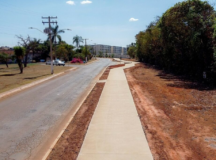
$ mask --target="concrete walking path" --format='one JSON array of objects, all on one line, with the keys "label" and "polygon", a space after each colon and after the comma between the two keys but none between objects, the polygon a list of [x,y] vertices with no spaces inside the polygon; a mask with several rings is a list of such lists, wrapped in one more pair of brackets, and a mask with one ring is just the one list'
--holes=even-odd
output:
[{"label": "concrete walking path", "polygon": [[130,64],[126,64],[125,67],[116,68],[111,70],[100,99],[92,119],[87,133],[80,152],[78,156],[78,160],[152,160],[153,158],[150,150],[144,133],[141,124],[127,81],[123,69],[129,67],[134,66],[134,62]]}]

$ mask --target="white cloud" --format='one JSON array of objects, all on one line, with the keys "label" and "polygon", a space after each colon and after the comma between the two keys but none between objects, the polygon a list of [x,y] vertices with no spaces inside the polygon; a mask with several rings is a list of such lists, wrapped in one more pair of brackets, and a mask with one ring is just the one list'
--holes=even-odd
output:
[{"label": "white cloud", "polygon": [[85,0],[80,3],[82,4],[91,4],[92,2],[93,1]]},{"label": "white cloud", "polygon": [[132,22],[138,21],[140,19],[130,18],[129,21]]},{"label": "white cloud", "polygon": [[70,1],[65,2],[70,5],[75,5],[75,2],[70,0]]}]

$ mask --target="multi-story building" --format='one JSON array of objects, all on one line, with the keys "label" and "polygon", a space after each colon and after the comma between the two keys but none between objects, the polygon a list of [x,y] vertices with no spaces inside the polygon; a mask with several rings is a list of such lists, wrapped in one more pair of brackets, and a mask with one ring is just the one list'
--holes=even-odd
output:
[{"label": "multi-story building", "polygon": [[123,55],[127,55],[127,48],[126,47],[122,47],[122,51]]},{"label": "multi-story building", "polygon": [[122,47],[116,46],[112,46],[111,52],[112,51],[111,53],[121,55],[122,53]]},{"label": "multi-story building", "polygon": [[99,44],[95,44],[97,45],[89,45],[91,48],[93,53],[97,52],[96,53],[96,55],[98,55],[100,51],[101,52],[104,54],[108,53],[107,54],[122,55],[127,55],[127,51],[126,47],[115,46],[105,45]]},{"label": "multi-story building", "polygon": [[97,55],[99,51],[103,52],[104,53],[111,53],[111,46],[107,45],[103,45],[99,44],[100,45],[96,45],[96,49]]}]

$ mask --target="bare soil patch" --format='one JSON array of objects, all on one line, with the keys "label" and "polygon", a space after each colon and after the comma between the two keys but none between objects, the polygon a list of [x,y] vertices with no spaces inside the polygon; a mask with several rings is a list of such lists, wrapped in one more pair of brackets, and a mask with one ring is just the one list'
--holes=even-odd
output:
[{"label": "bare soil patch", "polygon": [[126,76],[135,102],[141,122],[155,160],[213,160],[216,156],[216,90],[200,87],[200,85],[187,81],[182,80],[172,75],[166,74],[159,70],[154,69],[142,64],[139,64],[134,67],[125,70]]},{"label": "bare soil patch", "polygon": [[111,69],[121,67],[126,65],[124,64],[119,64],[117,65],[112,65],[106,68],[106,69],[102,75],[99,80],[106,80],[108,78],[110,70]]},{"label": "bare soil patch", "polygon": [[137,62],[139,61],[135,59],[123,58],[122,59],[122,60],[135,62]]},{"label": "bare soil patch", "polygon": [[[51,66],[49,65],[42,65],[38,63],[35,63],[31,64],[27,64],[29,65],[25,68],[24,69],[23,74],[19,74],[20,72],[17,64],[9,64],[9,68],[5,68],[7,67],[4,65],[0,65],[0,93],[13,89],[22,85],[24,85],[32,82],[46,77],[51,76]],[[65,71],[69,69],[71,69],[71,67],[61,66],[54,66],[54,73],[57,73]]]},{"label": "bare soil patch", "polygon": [[105,83],[97,83],[84,102],[76,114],[73,119],[65,130],[63,134],[51,152],[47,159],[48,160],[76,160],[77,157],[79,153],[86,134],[88,127],[93,115],[101,94],[104,87]]}]

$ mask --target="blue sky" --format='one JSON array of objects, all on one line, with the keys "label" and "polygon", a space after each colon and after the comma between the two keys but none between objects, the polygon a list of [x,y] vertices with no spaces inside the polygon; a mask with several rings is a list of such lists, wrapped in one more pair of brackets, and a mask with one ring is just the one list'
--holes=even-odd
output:
[{"label": "blue sky", "polygon": [[[0,18],[1,22],[0,29],[0,46],[8,46],[12,47],[17,45],[18,40],[15,35],[21,35],[25,37],[28,35],[33,38],[38,38],[42,40],[45,40],[47,36],[39,31],[32,29],[27,29],[30,27],[34,27],[42,30],[49,25],[47,24],[43,25],[41,16],[57,16],[57,21],[60,29],[70,29],[73,31],[67,31],[61,35],[63,40],[72,45],[72,38],[76,35],[78,35],[93,41],[87,41],[89,45],[94,43],[101,44],[121,46],[124,47],[132,42],[135,42],[135,36],[139,31],[144,30],[149,23],[154,20],[156,16],[161,16],[165,11],[176,3],[182,0],[164,0],[166,1],[158,0],[75,0],[71,1],[65,0],[34,0],[36,1],[28,0],[0,0]],[[216,0],[210,0],[209,3],[213,4]],[[129,21],[131,19],[134,21]]]}]

